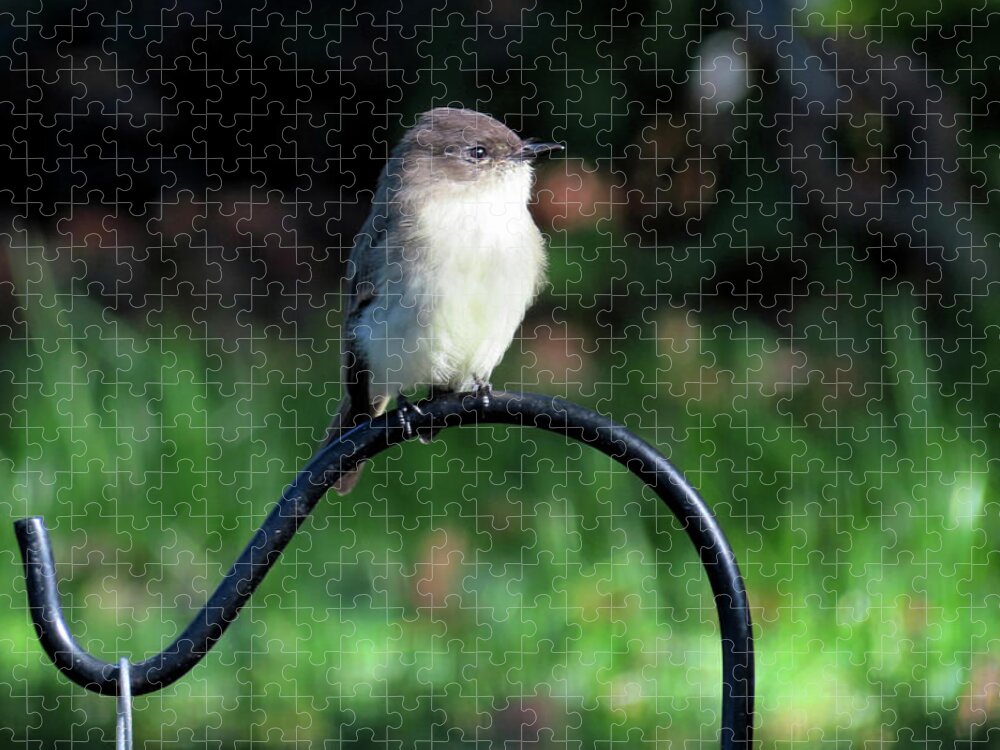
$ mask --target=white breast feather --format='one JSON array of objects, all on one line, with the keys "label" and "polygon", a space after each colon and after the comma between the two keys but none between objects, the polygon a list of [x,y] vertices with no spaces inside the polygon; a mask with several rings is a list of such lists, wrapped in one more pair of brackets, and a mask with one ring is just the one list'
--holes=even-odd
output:
[{"label": "white breast feather", "polygon": [[440,385],[459,390],[471,389],[475,377],[488,379],[512,340],[536,292],[544,270],[544,242],[526,207],[531,181],[531,169],[526,165],[484,183],[482,179],[466,184],[447,183],[428,192],[413,220],[416,233],[427,245],[421,249],[424,260],[416,270],[407,263],[395,305],[390,302],[382,325],[373,325],[367,353],[373,375],[372,390],[393,397],[398,390],[421,385]]}]

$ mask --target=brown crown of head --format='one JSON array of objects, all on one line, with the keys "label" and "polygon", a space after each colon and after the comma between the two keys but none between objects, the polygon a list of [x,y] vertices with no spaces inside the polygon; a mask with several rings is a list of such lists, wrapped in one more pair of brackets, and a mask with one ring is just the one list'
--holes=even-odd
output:
[{"label": "brown crown of head", "polygon": [[443,178],[464,181],[524,165],[538,155],[563,148],[560,144],[525,141],[504,124],[486,114],[466,109],[442,107],[433,109],[420,115],[415,125],[406,133],[394,152],[394,156],[404,160],[404,172],[411,175],[411,180]]},{"label": "brown crown of head", "polygon": [[433,109],[420,115],[414,127],[408,131],[401,144],[433,156],[449,156],[498,160],[519,156],[523,142],[514,132],[502,123],[490,116],[473,110],[443,107]]}]

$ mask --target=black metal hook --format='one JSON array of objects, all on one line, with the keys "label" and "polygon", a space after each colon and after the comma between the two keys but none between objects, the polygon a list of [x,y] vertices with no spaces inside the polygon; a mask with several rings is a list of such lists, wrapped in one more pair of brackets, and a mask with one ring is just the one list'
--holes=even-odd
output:
[{"label": "black metal hook", "polygon": [[[133,696],[154,692],[181,678],[197,664],[223,635],[318,501],[341,474],[420,430],[478,423],[510,424],[536,427],[584,442],[618,461],[650,486],[683,524],[705,567],[719,612],[723,662],[722,749],[751,747],[754,700],[754,670],[752,628],[745,588],[734,555],[712,512],[679,472],[652,446],[596,412],[560,399],[540,395],[494,392],[487,403],[469,395],[451,394],[421,402],[419,410],[408,410],[409,430],[403,428],[395,411],[358,427],[314,456],[290,485],[202,609],[174,642],[161,652],[132,666],[127,676]],[[83,650],[69,631],[62,612],[51,546],[42,518],[34,516],[14,523],[24,563],[29,608],[40,643],[58,668],[78,685],[102,694],[119,694],[120,666],[100,660]]]}]

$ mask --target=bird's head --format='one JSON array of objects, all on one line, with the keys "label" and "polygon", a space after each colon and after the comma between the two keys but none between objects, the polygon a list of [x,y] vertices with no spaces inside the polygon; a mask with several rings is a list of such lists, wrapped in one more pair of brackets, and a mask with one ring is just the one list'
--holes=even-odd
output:
[{"label": "bird's head", "polygon": [[436,108],[422,114],[415,125],[406,133],[394,154],[403,159],[404,180],[410,183],[421,182],[438,184],[446,182],[468,185],[499,180],[530,178],[532,161],[543,154],[564,149],[561,144],[523,140],[504,124],[489,116],[472,110],[452,108]]}]

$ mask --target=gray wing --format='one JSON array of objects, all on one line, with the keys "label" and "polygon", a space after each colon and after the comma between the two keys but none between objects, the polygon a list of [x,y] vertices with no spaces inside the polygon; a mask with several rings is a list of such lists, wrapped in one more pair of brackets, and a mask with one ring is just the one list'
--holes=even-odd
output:
[{"label": "gray wing", "polygon": [[374,302],[385,285],[387,266],[391,265],[388,239],[398,208],[396,201],[399,169],[394,167],[391,159],[381,174],[368,218],[356,237],[350,256],[346,277],[346,297],[342,330],[342,347],[341,368],[344,387],[344,397],[327,435],[327,441],[337,438],[342,430],[352,428],[361,417],[377,413],[383,405],[374,403],[370,391],[370,373],[361,347],[356,346],[356,332],[366,308]]},{"label": "gray wing", "polygon": [[392,158],[381,173],[368,218],[356,237],[350,256],[346,277],[348,298],[345,307],[345,328],[372,300],[379,292],[384,282],[388,265],[399,260],[390,256],[388,237],[399,213],[398,198],[399,169]]},{"label": "gray wing", "polygon": [[[346,296],[342,334],[342,361],[341,368],[344,385],[344,395],[327,431],[325,443],[330,443],[358,424],[362,418],[380,413],[385,405],[382,396],[373,401],[370,389],[370,369],[364,358],[362,348],[356,345],[356,332],[366,308],[375,302],[386,285],[388,267],[401,268],[396,254],[391,252],[393,245],[389,239],[399,214],[397,201],[400,166],[395,159],[390,159],[380,177],[369,216],[355,239],[346,274]],[[347,494],[358,482],[362,469],[360,465],[352,471],[342,475],[332,488],[340,494]]]}]

